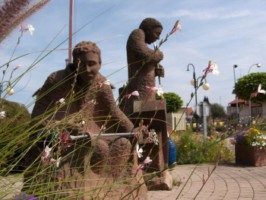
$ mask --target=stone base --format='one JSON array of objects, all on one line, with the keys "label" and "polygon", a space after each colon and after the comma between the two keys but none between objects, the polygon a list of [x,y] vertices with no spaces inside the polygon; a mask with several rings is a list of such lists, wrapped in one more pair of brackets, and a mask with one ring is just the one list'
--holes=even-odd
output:
[{"label": "stone base", "polygon": [[173,180],[172,176],[169,172],[168,170],[163,171],[165,172],[159,173],[155,177],[151,178],[152,175],[153,177],[154,173],[149,176],[146,177],[145,180],[148,190],[172,190],[173,184]]}]

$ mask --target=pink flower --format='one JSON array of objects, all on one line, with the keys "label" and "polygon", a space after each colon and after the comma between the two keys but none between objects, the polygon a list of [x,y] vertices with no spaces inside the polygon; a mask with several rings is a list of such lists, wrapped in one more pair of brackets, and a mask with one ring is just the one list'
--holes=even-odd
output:
[{"label": "pink flower", "polygon": [[157,87],[154,87],[146,86],[146,88],[151,90],[152,91],[156,92],[158,96],[162,96],[164,92],[163,91],[162,87],[161,86]]},{"label": "pink flower", "polygon": [[152,162],[152,161],[149,156],[147,157],[146,157],[144,161],[142,162],[144,163],[139,164],[137,170],[138,171],[141,169],[143,169],[145,165],[146,165]]},{"label": "pink flower", "polygon": [[149,156],[147,157],[146,158],[143,163],[144,164],[148,164],[152,162],[152,161]]},{"label": "pink flower", "polygon": [[219,73],[220,73],[218,69],[218,65],[214,62],[213,61],[209,61],[208,66],[207,68],[203,70],[205,73],[206,74],[210,72],[211,72],[215,75],[219,75]]},{"label": "pink flower", "polygon": [[170,35],[177,31],[178,30],[182,31],[180,30],[182,29],[180,24],[179,21],[180,20],[177,20],[173,28],[169,34]]},{"label": "pink flower", "polygon": [[139,96],[139,92],[137,91],[133,91],[132,93],[125,95],[128,99],[132,96],[137,96],[138,97]]},{"label": "pink flower", "polygon": [[236,144],[236,140],[235,137],[230,137],[229,140],[231,144]]},{"label": "pink flower", "polygon": [[13,68],[13,71],[17,70],[22,68],[22,65],[17,65],[17,66]]}]

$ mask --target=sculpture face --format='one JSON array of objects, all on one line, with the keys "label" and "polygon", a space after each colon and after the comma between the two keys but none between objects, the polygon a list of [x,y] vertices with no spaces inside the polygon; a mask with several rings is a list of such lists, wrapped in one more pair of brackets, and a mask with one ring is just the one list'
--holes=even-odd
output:
[{"label": "sculpture face", "polygon": [[146,43],[150,44],[154,42],[159,39],[162,31],[162,28],[161,27],[157,27],[155,28],[154,28],[147,33],[146,34]]},{"label": "sculpture face", "polygon": [[94,78],[98,73],[100,69],[99,57],[97,53],[92,52],[88,52],[86,53],[82,53],[84,54],[77,55],[78,65],[79,73],[79,77],[84,81]]}]

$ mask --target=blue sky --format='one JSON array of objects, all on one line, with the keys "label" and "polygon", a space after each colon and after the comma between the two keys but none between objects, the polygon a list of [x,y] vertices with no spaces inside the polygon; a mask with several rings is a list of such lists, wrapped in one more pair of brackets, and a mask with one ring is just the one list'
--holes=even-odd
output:
[{"label": "blue sky", "polygon": [[[261,63],[261,68],[252,67],[250,72],[266,72],[266,11],[266,0],[234,0],[230,1],[218,0],[166,0],[162,1],[156,0],[136,0],[132,1],[118,0],[75,0],[73,28],[76,32],[73,38],[73,46],[80,41],[87,40],[96,42],[101,49],[103,63],[101,71],[116,87],[114,93],[117,98],[117,90],[127,81],[126,42],[131,31],[139,26],[140,22],[147,17],[153,17],[161,21],[164,27],[161,37],[162,39],[171,30],[176,20],[180,20],[182,31],[174,33],[160,49],[164,54],[164,59],[161,63],[165,69],[165,77],[161,80],[164,91],[177,93],[183,100],[185,105],[189,100],[194,88],[189,84],[192,77],[192,69],[186,72],[187,66],[190,62],[195,66],[197,77],[202,75],[202,70],[207,67],[209,60],[213,60],[218,64],[220,75],[216,76],[212,74],[208,75],[207,80],[211,87],[207,92],[201,88],[198,91],[198,102],[202,101],[204,96],[208,97],[211,103],[218,103],[225,106],[235,97],[232,93],[234,82],[233,65],[239,65],[235,70],[236,79],[246,75],[251,65],[255,63]],[[18,65],[23,65],[22,69],[15,71],[14,77],[19,76],[33,64],[43,50],[56,49],[36,64],[23,77],[14,88],[16,92],[13,96],[7,97],[8,100],[20,102],[30,107],[34,100],[31,96],[42,85],[49,74],[65,67],[65,60],[68,54],[67,50],[68,46],[67,38],[68,36],[69,0],[52,0],[49,4],[26,20],[23,24],[31,24],[36,28],[32,37],[29,33],[24,34],[15,52],[14,58],[29,52],[29,55],[16,60],[10,64],[10,69]],[[0,64],[6,63],[10,58],[19,36],[19,26],[9,37],[0,44]],[[189,106],[195,106],[194,98]],[[43,55],[48,54],[46,50]]]}]

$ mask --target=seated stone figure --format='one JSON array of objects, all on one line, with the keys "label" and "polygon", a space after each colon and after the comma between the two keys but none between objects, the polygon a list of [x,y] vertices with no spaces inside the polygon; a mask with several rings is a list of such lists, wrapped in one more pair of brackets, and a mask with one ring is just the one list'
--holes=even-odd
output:
[{"label": "seated stone figure", "polygon": [[[138,167],[137,158],[134,146],[136,142],[134,138],[127,138],[113,135],[108,137],[107,133],[131,132],[136,130],[131,122],[116,105],[110,84],[99,72],[101,65],[101,55],[100,50],[95,43],[83,41],[77,44],[73,50],[73,63],[67,65],[65,69],[54,72],[47,79],[42,87],[37,94],[37,99],[32,112],[32,126],[34,130],[30,138],[33,144],[26,157],[26,162],[28,167],[24,175],[24,185],[23,190],[28,194],[33,194],[37,196],[41,199],[59,199],[63,198],[76,199],[146,199],[147,191],[145,184],[143,184],[142,172]],[[76,139],[80,137],[84,139]]]}]

